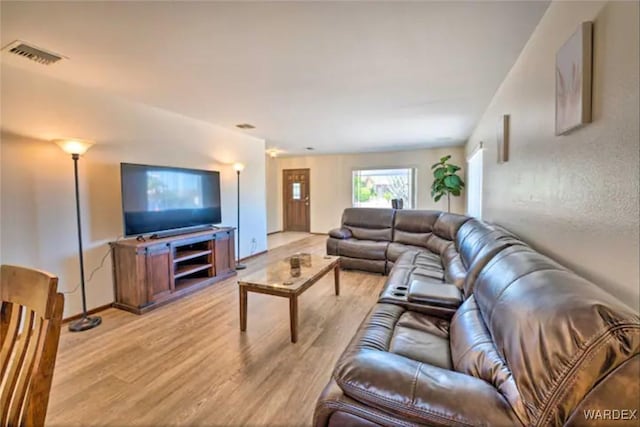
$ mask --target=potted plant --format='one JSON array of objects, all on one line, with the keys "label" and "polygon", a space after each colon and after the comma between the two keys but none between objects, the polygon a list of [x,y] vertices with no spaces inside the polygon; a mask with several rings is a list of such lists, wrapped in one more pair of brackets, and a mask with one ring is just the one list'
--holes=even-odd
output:
[{"label": "potted plant", "polygon": [[431,166],[433,172],[434,180],[431,187],[431,195],[436,203],[446,194],[448,211],[450,213],[450,199],[451,195],[456,196],[460,196],[461,192],[465,185],[462,179],[456,173],[461,169],[459,166],[449,163],[448,162],[452,155],[448,155],[441,158],[439,162]]}]

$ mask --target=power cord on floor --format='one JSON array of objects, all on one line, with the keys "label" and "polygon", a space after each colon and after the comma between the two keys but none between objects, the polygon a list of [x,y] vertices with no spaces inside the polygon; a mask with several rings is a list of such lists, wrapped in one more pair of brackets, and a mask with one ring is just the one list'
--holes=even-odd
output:
[{"label": "power cord on floor", "polygon": [[[85,282],[85,283],[89,283],[93,278],[96,272],[103,268],[105,262],[107,258],[112,252],[112,246],[110,246],[107,252],[103,256],[101,260],[99,265],[92,270],[89,275]],[[77,291],[81,284],[82,283],[78,283],[75,288],[69,291],[63,291],[62,293],[66,295],[74,293]],[[121,235],[116,238],[115,242],[117,242],[123,238],[124,236]]]}]

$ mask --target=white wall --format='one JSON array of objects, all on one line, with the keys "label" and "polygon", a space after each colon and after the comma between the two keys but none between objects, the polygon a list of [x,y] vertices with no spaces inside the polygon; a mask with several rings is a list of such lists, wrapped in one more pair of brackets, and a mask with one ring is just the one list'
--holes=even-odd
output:
[{"label": "white wall", "polygon": [[[639,2],[554,2],[550,6],[519,58],[501,86],[467,144],[467,151],[471,150],[481,141],[485,143],[483,210],[484,218],[502,224],[542,251],[608,290],[635,308],[640,307],[639,234],[639,37]],[[555,54],[582,21],[594,21],[593,123],[564,136],[554,136]],[[500,114],[511,114],[511,137],[510,162],[499,165],[495,162],[497,121]]]},{"label": "white wall", "polygon": [[[449,147],[445,148],[341,155],[323,155],[299,157],[286,157],[268,160],[274,163],[273,171],[268,177],[268,187],[277,189],[268,194],[268,221],[275,229],[270,231],[282,230],[283,219],[282,206],[282,169],[310,168],[311,232],[326,233],[331,229],[339,226],[343,210],[352,205],[352,171],[358,169],[408,167],[417,168],[417,182],[416,188],[417,208],[446,210],[446,199],[436,203],[430,198],[430,188],[432,181],[431,165],[447,154],[452,154],[452,162],[462,167],[461,176],[464,176],[464,147]],[[464,192],[461,197],[452,198],[452,212],[464,213]],[[276,186],[272,185],[275,178]]]},{"label": "white wall", "polygon": [[[56,138],[74,136],[93,140],[97,143],[80,160],[80,179],[85,250],[85,266],[87,273],[97,266],[108,249],[107,242],[112,241],[123,232],[121,213],[119,162],[129,162],[209,169],[221,171],[222,217],[224,225],[236,225],[236,177],[231,164],[237,161],[247,164],[242,176],[241,223],[242,228],[241,257],[266,249],[266,218],[264,141],[153,107],[129,102],[91,89],[68,84],[2,64],[1,215],[0,219],[2,263],[23,265],[48,270],[60,277],[60,290],[69,291],[76,287],[79,280],[72,159],[49,140]],[[108,257],[103,267],[88,285],[88,303],[89,309],[113,302],[111,263]],[[76,292],[66,296],[65,317],[81,311],[80,292]],[[251,245],[251,238],[256,238],[256,245]]]},{"label": "white wall", "polygon": [[267,220],[267,233],[272,233],[281,231],[281,219],[277,216],[278,208],[278,192],[280,187],[278,187],[278,173],[280,173],[277,168],[278,160],[267,155],[265,157],[266,181]]}]

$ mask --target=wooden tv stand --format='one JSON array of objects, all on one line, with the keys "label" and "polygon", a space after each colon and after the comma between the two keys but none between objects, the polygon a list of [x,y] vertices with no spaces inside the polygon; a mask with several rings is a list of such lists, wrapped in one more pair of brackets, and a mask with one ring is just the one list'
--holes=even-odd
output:
[{"label": "wooden tv stand", "polygon": [[140,241],[135,238],[111,242],[115,298],[114,306],[134,313],[140,314],[207,286],[235,275],[234,236],[234,228],[218,228],[209,230],[169,237]]}]

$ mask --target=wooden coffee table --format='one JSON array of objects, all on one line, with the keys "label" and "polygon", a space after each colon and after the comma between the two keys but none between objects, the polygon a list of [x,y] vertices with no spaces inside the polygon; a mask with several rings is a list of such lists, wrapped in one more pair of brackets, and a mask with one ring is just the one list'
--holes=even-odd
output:
[{"label": "wooden coffee table", "polygon": [[289,298],[291,342],[297,342],[298,332],[298,296],[310,287],[332,269],[334,273],[335,294],[339,296],[340,274],[339,257],[308,254],[301,254],[301,265],[299,271],[291,270],[289,258],[273,263],[262,269],[244,277],[239,281],[240,317],[240,331],[246,331],[247,323],[247,292],[253,292]]}]

